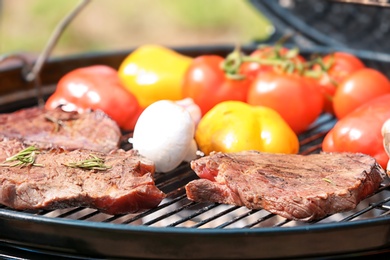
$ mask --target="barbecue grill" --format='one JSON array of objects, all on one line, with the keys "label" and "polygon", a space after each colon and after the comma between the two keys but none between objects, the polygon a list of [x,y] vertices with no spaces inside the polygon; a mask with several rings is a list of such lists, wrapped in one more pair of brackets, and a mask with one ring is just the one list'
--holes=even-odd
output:
[{"label": "barbecue grill", "polygon": [[[48,211],[42,210],[37,212],[17,211],[0,205],[0,257],[8,259],[85,259],[128,258],[147,259],[279,259],[314,258],[329,259],[333,258],[386,255],[390,252],[390,183],[385,182],[375,194],[361,202],[355,210],[332,215],[310,223],[288,220],[263,210],[252,210],[242,207],[223,205],[216,203],[199,203],[189,201],[186,197],[184,186],[190,181],[198,178],[186,162],[169,173],[156,173],[155,177],[157,186],[168,195],[158,207],[141,213],[118,215],[110,215],[88,208],[73,208]],[[321,7],[322,22],[328,21],[334,12],[347,8],[369,8],[325,1],[287,1],[290,5],[281,5],[279,1],[251,1],[276,24],[276,34],[284,35],[288,29],[306,32],[290,38],[291,43],[299,46],[303,55],[320,54],[328,53],[337,49],[347,50],[359,57],[369,66],[381,70],[389,76],[390,55],[386,54],[385,44],[378,49],[362,50],[358,44],[349,49],[346,38],[330,38],[321,33],[321,27],[310,20],[302,20],[302,13],[307,13],[307,9],[317,4]],[[14,57],[15,63],[0,69],[0,113],[8,112],[37,105],[37,96],[33,82],[26,81],[23,76],[26,68],[30,66],[29,62],[22,58]],[[131,50],[107,52],[48,59],[40,74],[42,96],[47,97],[55,90],[55,85],[61,76],[73,69],[94,64],[105,64],[116,68]],[[320,153],[322,139],[337,121],[328,114],[322,114],[316,122],[304,133],[299,136],[301,154]],[[226,45],[174,48],[179,52],[193,57],[211,53],[225,56],[233,50],[234,46]],[[132,133],[124,133],[122,145],[123,149],[131,149],[131,144],[127,141]],[[242,51],[250,53],[257,45],[252,43],[242,47]],[[309,27],[311,31],[304,31],[303,25]]]}]

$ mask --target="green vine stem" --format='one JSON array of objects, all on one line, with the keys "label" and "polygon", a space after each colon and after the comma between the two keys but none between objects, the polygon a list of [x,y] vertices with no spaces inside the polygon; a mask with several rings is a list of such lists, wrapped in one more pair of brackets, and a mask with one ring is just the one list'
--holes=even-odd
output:
[{"label": "green vine stem", "polygon": [[[236,47],[233,52],[227,55],[221,65],[221,68],[225,73],[228,78],[238,80],[244,79],[246,76],[241,74],[240,69],[243,64],[253,62],[266,66],[272,66],[277,69],[287,73],[297,73],[309,77],[318,78],[329,70],[333,64],[333,60],[325,64],[320,56],[314,59],[302,62],[296,59],[300,53],[298,48],[293,48],[282,54],[281,51],[282,45],[278,44],[272,46],[264,45],[259,46],[258,49],[271,47],[269,51],[265,53],[265,58],[253,57],[242,52],[240,47]],[[314,65],[318,65],[320,69],[313,70]]]}]

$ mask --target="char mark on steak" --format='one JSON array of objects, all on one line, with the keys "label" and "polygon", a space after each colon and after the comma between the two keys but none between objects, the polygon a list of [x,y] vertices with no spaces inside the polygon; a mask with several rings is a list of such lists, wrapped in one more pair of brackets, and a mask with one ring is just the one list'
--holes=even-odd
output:
[{"label": "char mark on steak", "polygon": [[215,202],[240,206],[245,206],[251,209],[264,209],[289,219],[308,221],[322,218],[328,215],[354,209],[360,201],[374,193],[379,187],[385,175],[384,170],[376,163],[375,159],[367,155],[347,153],[327,153],[304,155],[271,154],[252,151],[246,151],[237,153],[226,154],[222,153],[214,153],[191,162],[191,167],[201,179],[194,180],[186,185],[187,197],[191,200],[201,202]]},{"label": "char mark on steak", "polygon": [[[40,166],[13,167],[1,165],[0,170],[0,203],[14,209],[21,210],[57,209],[77,206],[93,208],[109,214],[119,214],[132,213],[156,207],[166,195],[155,186],[153,177],[155,169],[154,164],[140,155],[134,150],[125,151],[120,149],[106,154],[93,152],[94,156],[104,159],[104,164],[110,169],[100,171],[69,167],[72,162],[78,162],[88,159],[91,155],[91,151],[83,150],[66,151],[59,149],[55,150],[42,150],[36,156],[35,164]],[[4,162],[9,157],[16,154],[25,148],[24,144],[16,140],[2,140],[0,144],[0,162]]]},{"label": "char mark on steak", "polygon": [[0,115],[0,139],[16,139],[21,141],[28,145],[33,145],[43,149],[60,148],[65,150],[86,149],[105,153],[118,148],[121,136],[121,132],[116,122],[111,119],[102,111],[92,111],[81,114],[74,112],[65,112],[59,108],[51,111],[36,107],[19,110],[15,112]]}]

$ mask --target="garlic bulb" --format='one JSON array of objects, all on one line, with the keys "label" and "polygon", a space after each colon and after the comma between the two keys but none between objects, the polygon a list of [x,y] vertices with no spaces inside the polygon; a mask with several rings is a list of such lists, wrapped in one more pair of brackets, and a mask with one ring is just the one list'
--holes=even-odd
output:
[{"label": "garlic bulb", "polygon": [[139,151],[140,154],[153,161],[156,167],[156,171],[163,172],[171,171],[187,158],[195,158],[197,149],[194,143],[195,122],[188,111],[185,108],[173,101],[165,100],[160,100],[147,107],[140,116],[135,126],[133,137],[133,148]]}]

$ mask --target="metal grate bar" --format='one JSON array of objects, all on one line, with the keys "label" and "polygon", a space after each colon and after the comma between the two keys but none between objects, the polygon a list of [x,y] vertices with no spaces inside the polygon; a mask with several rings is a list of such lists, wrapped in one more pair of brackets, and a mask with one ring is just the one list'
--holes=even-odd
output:
[{"label": "metal grate bar", "polygon": [[241,207],[238,206],[233,206],[229,208],[204,220],[193,226],[191,227],[194,228],[198,228],[214,220],[218,219],[218,218],[227,214]]},{"label": "metal grate bar", "polygon": [[308,129],[307,133],[302,134],[300,137],[300,154],[306,155],[312,153],[319,153],[322,149],[322,141],[328,132],[335,123],[336,119],[329,114],[322,114],[314,124]]},{"label": "metal grate bar", "polygon": [[381,205],[385,203],[390,201],[390,197],[387,198],[379,202],[370,204],[369,206],[347,217],[339,221],[341,222],[350,221],[355,218],[362,215],[363,214],[369,211],[375,209],[373,208],[377,208]]},{"label": "metal grate bar", "polygon": [[226,227],[232,224],[237,222],[238,221],[243,219],[259,211],[260,210],[249,210],[247,213],[243,214],[240,215],[234,218],[229,221],[227,221],[220,225],[215,228],[221,229]]},{"label": "metal grate bar", "polygon": [[188,164],[184,163],[180,165],[177,168],[171,172],[167,173],[156,173],[154,177],[157,186],[167,186],[171,184],[173,184],[180,180],[184,179],[188,177],[194,176],[194,174],[190,171],[189,170],[190,168]]},{"label": "metal grate bar", "polygon": [[386,205],[381,205],[377,208],[381,208],[380,209],[389,211],[390,210],[390,206]]},{"label": "metal grate bar", "polygon": [[87,214],[82,217],[79,217],[78,220],[86,220],[97,215],[101,214],[99,211],[95,210],[91,212],[92,213]]},{"label": "metal grate bar", "polygon": [[185,187],[182,186],[176,189],[177,190],[171,191],[171,192],[167,194],[167,198],[171,199],[175,199],[175,198],[184,194],[185,194]]},{"label": "metal grate bar", "polygon": [[[186,197],[184,193],[183,195],[173,198],[172,200],[167,202],[160,205],[156,208],[140,213],[121,223],[122,224],[128,224],[136,221],[137,220],[141,219],[146,216],[151,214],[176,202]],[[120,214],[118,215],[114,215],[111,217],[101,222],[112,222],[118,219],[127,215],[128,214]]]},{"label": "metal grate bar", "polygon": [[68,211],[57,216],[59,218],[65,218],[71,215],[84,209],[85,208],[77,207],[79,208],[75,208]]},{"label": "metal grate bar", "polygon": [[104,222],[107,223],[112,222],[124,216],[126,216],[126,214],[119,214],[117,215],[113,215],[113,216],[102,221],[100,222]]},{"label": "metal grate bar", "polygon": [[161,220],[165,219],[170,216],[174,215],[179,212],[183,210],[184,209],[188,208],[196,203],[191,201],[174,210],[170,211],[170,212],[160,216],[150,221],[144,223],[144,225],[151,225],[156,223]]},{"label": "metal grate bar", "polygon": [[271,213],[270,213],[265,216],[261,218],[260,218],[254,222],[243,227],[246,228],[251,228],[271,218],[275,216],[275,214]]},{"label": "metal grate bar", "polygon": [[[169,227],[173,227],[181,224],[189,220],[193,219],[198,216],[204,213],[217,207],[220,204],[215,203],[213,204],[203,207],[194,213],[188,216],[170,224]],[[199,203],[194,203],[197,204]]]},{"label": "metal grate bar", "polygon": [[329,131],[323,131],[321,132],[320,132],[316,134],[310,136],[300,141],[300,145],[306,145],[312,142],[317,141],[320,139],[322,140],[328,132]]},{"label": "metal grate bar", "polygon": [[51,210],[41,210],[35,213],[37,215],[45,215],[51,212]]},{"label": "metal grate bar", "polygon": [[379,216],[382,217],[389,216],[390,215],[390,211],[387,211],[383,213]]},{"label": "metal grate bar", "polygon": [[280,227],[285,225],[291,222],[291,220],[285,219],[283,220],[278,223],[272,226],[275,227]]},{"label": "metal grate bar", "polygon": [[304,151],[300,152],[300,154],[305,155],[312,154],[310,153],[315,153],[316,151],[320,151],[322,148],[321,144],[316,144],[318,145],[313,145],[309,148],[305,149]]}]

